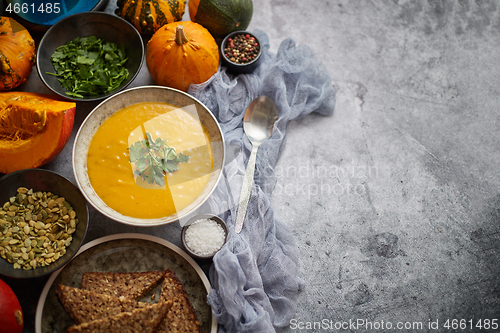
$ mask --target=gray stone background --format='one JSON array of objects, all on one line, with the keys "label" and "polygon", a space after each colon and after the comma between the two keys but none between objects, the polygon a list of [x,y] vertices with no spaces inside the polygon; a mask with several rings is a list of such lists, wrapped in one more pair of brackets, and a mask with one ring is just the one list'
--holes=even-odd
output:
[{"label": "gray stone background", "polygon": [[[467,328],[455,332],[494,332],[500,329],[470,328],[470,323],[500,318],[499,238],[500,232],[499,114],[500,66],[500,1],[465,0],[455,1],[419,0],[414,1],[254,0],[254,15],[248,30],[261,29],[267,33],[271,42],[271,51],[275,52],[283,39],[290,37],[298,44],[307,44],[325,65],[337,90],[335,111],[332,117],[312,115],[290,123],[277,170],[278,182],[272,198],[276,214],[295,234],[300,256],[300,275],[305,284],[293,322],[283,332],[383,332],[390,322],[394,332],[452,332],[443,326],[447,319],[466,320]],[[10,280],[22,300],[27,322],[25,332],[32,332],[37,298],[46,281],[42,279],[26,286]],[[71,148],[77,127],[95,105],[90,103],[78,108],[74,133],[63,152],[48,167],[74,180],[71,168]],[[113,221],[94,225],[87,235],[87,241],[105,235]],[[48,92],[34,72],[23,90]],[[133,86],[153,83],[144,67]],[[180,227],[170,224],[171,242],[178,243]],[[125,232],[154,233],[155,229],[137,229],[126,227]],[[345,326],[358,320],[369,321],[373,326]],[[423,324],[409,329],[396,329],[397,324]],[[91,210],[91,219],[102,220],[98,213]],[[106,11],[113,12],[115,1],[111,1]]]},{"label": "gray stone background", "polygon": [[[337,90],[337,103],[333,117],[310,116],[290,124],[285,148],[278,164],[282,172],[273,200],[277,214],[295,233],[300,252],[301,274],[307,284],[295,317],[304,324],[325,319],[335,322],[363,319],[374,322],[423,322],[423,330],[400,330],[436,332],[428,327],[428,322],[439,320],[440,332],[448,331],[443,327],[446,319],[491,319],[500,317],[499,241],[500,236],[499,145],[500,3],[496,1],[320,1],[308,2],[273,1],[260,4],[266,8],[252,22],[258,26],[271,26],[268,32],[275,46],[285,35],[310,46],[327,67]],[[467,332],[485,332],[489,330],[468,327]],[[307,157],[298,160],[298,151]]]}]

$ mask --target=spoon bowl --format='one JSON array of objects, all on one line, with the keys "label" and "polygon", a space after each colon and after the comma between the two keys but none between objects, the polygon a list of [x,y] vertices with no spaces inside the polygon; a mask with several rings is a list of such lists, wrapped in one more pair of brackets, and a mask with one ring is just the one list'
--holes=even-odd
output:
[{"label": "spoon bowl", "polygon": [[243,122],[243,126],[245,133],[252,144],[252,150],[248,162],[241,190],[240,198],[240,202],[238,207],[235,228],[236,233],[241,232],[246,213],[254,176],[256,158],[258,147],[270,137],[275,123],[278,117],[277,109],[273,100],[269,97],[264,95],[256,98],[250,103],[245,112]]},{"label": "spoon bowl", "polygon": [[243,125],[245,133],[253,145],[260,144],[267,140],[271,136],[273,127],[275,122],[278,117],[277,110],[274,101],[267,96],[259,96],[252,101],[247,108],[244,116]]}]

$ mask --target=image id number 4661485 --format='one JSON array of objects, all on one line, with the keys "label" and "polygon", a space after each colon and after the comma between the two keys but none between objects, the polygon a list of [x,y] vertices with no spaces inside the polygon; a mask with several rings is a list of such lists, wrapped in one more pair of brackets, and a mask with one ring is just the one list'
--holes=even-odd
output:
[{"label": "image id number 4661485", "polygon": [[20,14],[26,14],[30,13],[35,14],[35,13],[46,14],[57,14],[61,12],[61,7],[60,3],[53,3],[44,1],[36,4],[34,3],[14,3],[10,2],[5,9],[5,12],[9,13]]},{"label": "image id number 4661485", "polygon": [[447,319],[443,325],[443,327],[447,329],[458,330],[471,330],[475,329],[482,330],[494,330],[496,331],[499,327],[498,319],[476,319],[478,320],[470,319],[469,320],[463,319]]}]

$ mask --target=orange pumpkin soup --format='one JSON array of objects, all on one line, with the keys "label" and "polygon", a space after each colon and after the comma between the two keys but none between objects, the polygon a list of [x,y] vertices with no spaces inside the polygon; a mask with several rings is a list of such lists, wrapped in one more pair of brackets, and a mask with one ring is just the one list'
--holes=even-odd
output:
[{"label": "orange pumpkin soup", "polygon": [[[109,207],[126,216],[149,219],[165,217],[174,214],[190,205],[202,193],[208,182],[213,168],[213,158],[209,134],[197,118],[186,111],[169,104],[160,102],[145,102],[128,106],[118,111],[104,121],[97,130],[90,142],[87,159],[87,170],[90,181],[96,193]],[[130,147],[141,142],[147,142],[152,145],[160,140],[166,141],[167,149],[174,148],[177,156],[189,156],[177,164],[178,170],[167,172],[156,171],[158,178],[156,182],[149,178],[150,169],[133,162],[134,151]],[[153,153],[151,158],[161,161],[160,155]],[[197,108],[193,105],[185,108],[193,107],[194,112]]]}]

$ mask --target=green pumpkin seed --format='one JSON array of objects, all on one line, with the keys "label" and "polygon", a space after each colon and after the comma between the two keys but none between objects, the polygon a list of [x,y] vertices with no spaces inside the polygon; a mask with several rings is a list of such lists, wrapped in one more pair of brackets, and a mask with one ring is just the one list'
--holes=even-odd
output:
[{"label": "green pumpkin seed", "polygon": [[73,239],[71,235],[75,232],[78,221],[76,214],[71,205],[64,197],[60,197],[50,192],[35,191],[23,187],[19,187],[15,196],[10,197],[8,202],[4,203],[0,211],[0,256],[12,264],[14,268],[28,270],[46,266],[57,260],[66,253],[66,247],[70,245]]},{"label": "green pumpkin seed", "polygon": [[17,190],[17,192],[21,194],[25,194],[28,193],[29,190],[25,187],[19,187]]}]

